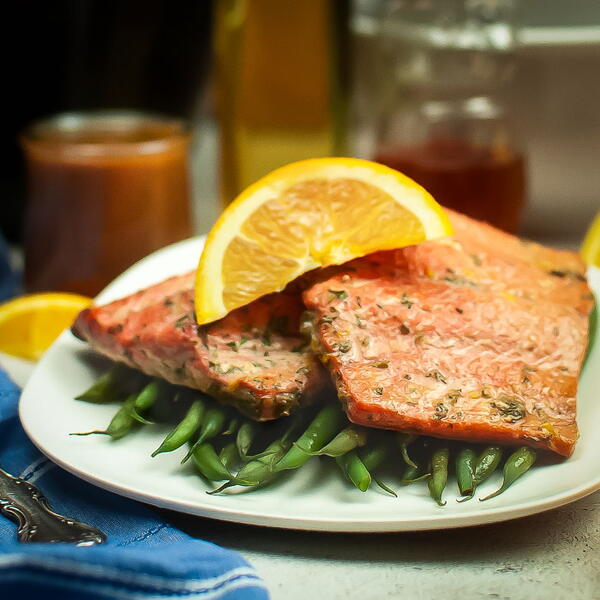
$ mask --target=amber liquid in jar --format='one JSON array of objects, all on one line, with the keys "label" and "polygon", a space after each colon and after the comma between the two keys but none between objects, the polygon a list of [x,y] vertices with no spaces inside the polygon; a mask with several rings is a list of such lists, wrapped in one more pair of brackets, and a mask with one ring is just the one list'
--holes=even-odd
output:
[{"label": "amber liquid in jar", "polygon": [[423,186],[440,204],[496,226],[510,233],[518,231],[520,217],[525,201],[525,168],[523,156],[509,149],[473,145],[467,141],[441,138],[409,146],[396,145],[381,149],[374,160],[402,172]]},{"label": "amber liquid in jar", "polygon": [[152,251],[189,236],[191,231],[187,158],[188,134],[182,123],[177,120],[134,113],[62,115],[35,125],[26,132],[21,140],[27,157],[29,198],[25,236],[25,284],[27,291],[62,290],[94,295],[126,268]]}]

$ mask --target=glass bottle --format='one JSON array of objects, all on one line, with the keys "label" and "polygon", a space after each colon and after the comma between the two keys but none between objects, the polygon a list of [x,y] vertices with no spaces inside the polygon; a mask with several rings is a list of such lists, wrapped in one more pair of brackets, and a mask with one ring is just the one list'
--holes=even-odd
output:
[{"label": "glass bottle", "polygon": [[508,0],[404,0],[395,4],[383,21],[381,35],[384,63],[393,73],[391,85],[385,90],[375,156],[376,160],[403,172],[424,186],[441,204],[490,223],[510,232],[517,231],[525,197],[525,163],[520,144],[511,125],[504,94],[512,76],[514,62],[515,30],[512,21],[512,3]]},{"label": "glass bottle", "polygon": [[348,0],[219,0],[216,5],[215,21],[216,97],[220,150],[220,194],[224,206],[246,187],[273,169],[296,160],[344,153],[345,105],[344,95],[347,53],[344,48],[347,32]]}]

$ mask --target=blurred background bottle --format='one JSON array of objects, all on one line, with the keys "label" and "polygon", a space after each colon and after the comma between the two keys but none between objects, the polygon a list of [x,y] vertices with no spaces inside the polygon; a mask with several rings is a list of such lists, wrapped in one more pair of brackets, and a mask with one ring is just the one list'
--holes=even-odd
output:
[{"label": "blurred background bottle", "polygon": [[347,84],[347,43],[349,2],[344,0],[221,0],[216,3],[214,39],[215,59],[216,109],[219,131],[220,161],[219,187],[222,204],[228,204],[246,187],[270,171],[289,162],[306,158],[343,154],[345,148]]},{"label": "blurred background bottle", "polygon": [[400,0],[389,4],[381,22],[380,39],[382,54],[382,67],[388,74],[380,115],[374,159],[403,172],[420,183],[442,204],[512,232],[517,231],[525,199],[525,162],[519,142],[512,127],[503,93],[512,79],[516,41],[511,0]]}]

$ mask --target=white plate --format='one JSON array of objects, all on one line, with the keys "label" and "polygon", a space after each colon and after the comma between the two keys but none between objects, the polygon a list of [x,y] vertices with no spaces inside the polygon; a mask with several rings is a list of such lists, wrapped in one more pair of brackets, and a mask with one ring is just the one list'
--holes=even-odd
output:
[{"label": "white plate", "polygon": [[[76,437],[68,433],[95,429],[107,424],[115,410],[115,405],[96,405],[74,401],[73,397],[91,384],[98,373],[84,344],[66,331],[45,355],[34,372],[21,397],[20,416],[27,433],[40,450],[65,469],[94,484],[117,493],[161,507],[212,518],[258,525],[324,531],[403,531],[447,528],[496,522],[540,512],[574,501],[600,488],[600,464],[598,458],[600,443],[600,405],[595,394],[600,386],[600,344],[596,344],[581,380],[579,398],[579,419],[581,437],[574,455],[565,462],[535,468],[503,495],[484,503],[474,500],[461,504],[454,502],[454,484],[450,481],[446,494],[449,501],[445,507],[437,507],[429,497],[426,485],[418,484],[402,489],[397,500],[374,488],[363,494],[345,483],[335,471],[335,465],[315,460],[263,490],[214,496],[206,495],[207,486],[191,467],[178,465],[185,449],[151,459],[150,455],[165,434],[166,428],[146,427],[116,443],[102,436]],[[170,275],[194,268],[201,246],[198,240],[190,240],[166,248],[144,259],[115,280],[98,298],[103,302],[127,294]],[[481,495],[496,488],[500,478],[499,474],[480,488]],[[592,273],[594,289],[600,290],[600,270]]]}]

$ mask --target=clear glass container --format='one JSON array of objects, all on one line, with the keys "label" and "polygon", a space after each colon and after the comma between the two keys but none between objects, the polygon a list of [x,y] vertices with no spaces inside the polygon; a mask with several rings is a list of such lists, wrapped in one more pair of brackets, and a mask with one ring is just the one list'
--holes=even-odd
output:
[{"label": "clear glass container", "polygon": [[520,143],[511,124],[503,94],[512,77],[515,33],[512,23],[512,2],[500,0],[405,0],[393,4],[381,25],[382,53],[385,66],[393,75],[384,93],[383,108],[378,130],[375,159],[403,172],[424,186],[440,203],[511,232],[517,231],[525,197],[525,162]]}]

